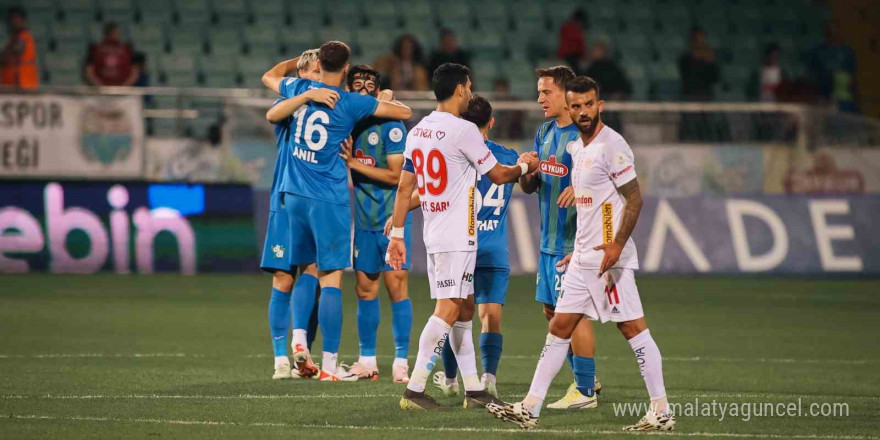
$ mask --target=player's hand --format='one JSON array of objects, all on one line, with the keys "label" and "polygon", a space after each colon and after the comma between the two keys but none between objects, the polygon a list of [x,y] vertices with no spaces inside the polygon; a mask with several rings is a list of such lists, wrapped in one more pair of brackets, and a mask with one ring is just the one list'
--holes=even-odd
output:
[{"label": "player's hand", "polygon": [[386,262],[395,270],[402,270],[402,266],[406,263],[406,247],[402,238],[391,238],[386,254]]},{"label": "player's hand", "polygon": [[562,192],[558,198],[557,203],[560,208],[566,208],[573,205],[575,200],[575,194],[572,186],[568,186],[570,187],[565,188]]},{"label": "player's hand", "polygon": [[561,272],[565,272],[567,269],[567,267],[570,262],[572,258],[573,253],[569,253],[561,260],[556,264],[557,271]]},{"label": "player's hand", "polygon": [[324,88],[317,88],[306,91],[308,100],[326,105],[331,109],[333,109],[339,98],[339,93],[333,90]]},{"label": "player's hand", "polygon": [[353,145],[353,141],[351,136],[347,137],[340,145],[340,150],[339,155],[348,165],[354,158],[352,151]]},{"label": "player's hand", "polygon": [[393,216],[389,217],[385,224],[384,229],[384,235],[387,236],[390,234],[392,228],[392,224]]},{"label": "player's hand", "polygon": [[377,100],[380,101],[392,101],[393,99],[393,90],[389,89],[385,89],[380,91],[377,95]]},{"label": "player's hand", "polygon": [[618,261],[624,246],[617,243],[613,242],[612,243],[599,245],[593,248],[595,250],[600,250],[604,251],[604,256],[600,267],[598,276],[601,277],[608,270]]},{"label": "player's hand", "polygon": [[531,151],[522,154],[518,159],[517,164],[524,162],[528,165],[528,173],[534,172],[538,167],[539,162],[537,152]]}]

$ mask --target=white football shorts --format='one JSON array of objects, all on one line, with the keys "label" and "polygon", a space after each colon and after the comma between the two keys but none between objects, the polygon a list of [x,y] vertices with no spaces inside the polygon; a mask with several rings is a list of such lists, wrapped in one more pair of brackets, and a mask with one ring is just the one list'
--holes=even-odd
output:
[{"label": "white football shorts", "polygon": [[473,282],[476,259],[476,251],[465,251],[461,252],[444,252],[427,255],[427,268],[432,299],[465,299],[474,293]]},{"label": "white football shorts", "polygon": [[644,316],[643,310],[632,269],[609,269],[603,277],[598,277],[598,269],[587,269],[579,268],[569,265],[562,284],[562,290],[559,295],[555,311],[557,313],[583,314],[592,320],[619,322],[631,321]]}]

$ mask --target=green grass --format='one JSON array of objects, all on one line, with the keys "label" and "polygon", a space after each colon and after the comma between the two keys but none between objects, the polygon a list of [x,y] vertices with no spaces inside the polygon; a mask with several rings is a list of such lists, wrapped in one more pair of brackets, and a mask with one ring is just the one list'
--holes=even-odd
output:
[{"label": "green grass", "polygon": [[[384,299],[379,344],[381,380],[367,383],[323,383],[315,381],[272,381],[271,345],[266,322],[269,276],[112,276],[1,275],[0,290],[0,438],[316,438],[327,439],[340,437],[462,439],[560,437],[580,437],[594,433],[617,434],[637,417],[614,415],[614,403],[644,402],[647,394],[628,345],[612,325],[597,326],[598,370],[604,389],[598,410],[542,413],[539,432],[524,433],[479,411],[458,409],[445,413],[405,413],[396,408],[403,386],[392,384],[389,378],[392,349],[389,302]],[[650,329],[663,354],[666,385],[672,402],[777,403],[802,402],[806,412],[810,403],[847,403],[848,417],[753,417],[748,422],[736,417],[679,416],[676,435],[796,438],[876,438],[880,353],[880,297],[876,281],[834,281],[757,278],[677,279],[641,277],[639,283]],[[506,400],[518,400],[526,393],[546,332],[546,323],[533,297],[534,277],[513,278],[503,321],[505,346],[499,373],[499,391]],[[355,361],[357,348],[353,278],[346,277],[342,360]],[[416,310],[410,364],[423,325],[432,310],[424,277],[409,283]],[[554,383],[547,400],[560,396],[573,377],[566,366]],[[441,403],[459,406],[460,400],[440,399]]]}]

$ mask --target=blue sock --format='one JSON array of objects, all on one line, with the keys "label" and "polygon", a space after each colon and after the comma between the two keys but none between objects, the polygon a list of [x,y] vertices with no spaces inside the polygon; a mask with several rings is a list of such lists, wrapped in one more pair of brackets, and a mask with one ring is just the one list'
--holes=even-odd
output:
[{"label": "blue sock", "polygon": [[488,373],[493,375],[497,375],[497,370],[502,352],[503,338],[500,333],[494,333],[489,332],[485,333],[481,333],[479,342],[482,355],[482,365],[484,373]]},{"label": "blue sock", "polygon": [[306,329],[315,304],[316,297],[315,293],[318,285],[318,279],[312,275],[302,274],[295,284],[291,300],[291,304],[293,316],[293,329]]},{"label": "blue sock", "polygon": [[575,370],[575,368],[573,358],[574,357],[573,353],[569,347],[569,350],[567,354],[567,359],[569,364],[572,371],[573,373]]},{"label": "blue sock", "polygon": [[450,379],[457,377],[457,371],[458,365],[454,353],[449,344],[448,336],[442,353],[445,376]]},{"label": "blue sock", "polygon": [[341,289],[333,287],[323,287],[321,290],[321,296],[319,301],[318,320],[323,339],[323,351],[330,353],[338,353],[341,339],[342,327],[342,306]]},{"label": "blue sock", "polygon": [[408,298],[401,301],[392,303],[392,329],[395,346],[395,358],[407,359],[408,354],[413,317],[412,302]]},{"label": "blue sock", "polygon": [[594,393],[594,386],[596,366],[595,365],[595,359],[591,357],[573,355],[574,374],[577,385],[577,389],[585,396],[592,396]]},{"label": "blue sock", "polygon": [[309,318],[307,329],[307,347],[310,352],[314,341],[316,338],[318,330],[318,314],[319,304],[316,302],[313,306],[312,311]]},{"label": "blue sock", "polygon": [[291,293],[272,288],[268,311],[268,318],[272,340],[274,356],[287,356],[287,336],[290,329],[290,301]]},{"label": "blue sock", "polygon": [[366,300],[358,299],[357,320],[358,332],[361,356],[376,356],[377,334],[378,327],[380,320],[380,303],[378,297],[371,300]]}]

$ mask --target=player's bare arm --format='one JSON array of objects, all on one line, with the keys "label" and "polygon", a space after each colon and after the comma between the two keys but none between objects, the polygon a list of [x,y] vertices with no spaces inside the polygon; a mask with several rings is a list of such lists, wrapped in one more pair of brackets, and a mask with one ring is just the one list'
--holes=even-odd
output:
[{"label": "player's bare arm", "polygon": [[300,57],[298,57],[281,62],[273,67],[262,76],[262,84],[274,92],[279,93],[280,84],[283,79],[291,73],[296,71],[298,62]]},{"label": "player's bare arm", "polygon": [[399,183],[400,176],[404,160],[402,154],[392,154],[386,156],[388,169],[368,165],[361,162],[353,155],[353,143],[350,136],[345,143],[341,144],[340,155],[346,162],[349,167],[352,171],[357,172],[373,180],[382,182],[388,185],[395,185]]},{"label": "player's bare arm", "polygon": [[412,194],[416,184],[416,178],[415,174],[409,171],[402,171],[401,173],[392,216],[392,227],[389,234],[390,240],[386,256],[386,262],[390,264],[395,270],[401,270],[406,261],[406,247],[403,240],[404,236],[404,228],[407,215],[411,201]]},{"label": "player's bare arm", "polygon": [[520,187],[525,193],[530,194],[535,192],[539,189],[540,185],[540,178],[537,172],[533,172],[520,177],[519,182]]},{"label": "player's bare arm", "polygon": [[[517,162],[517,165],[509,166],[498,163],[485,174],[495,185],[501,185],[514,182],[523,175],[530,173],[537,169],[538,163],[537,154],[533,152],[529,152],[521,155]],[[525,167],[520,165],[525,163]]]},{"label": "player's bare arm", "polygon": [[626,204],[618,231],[613,242],[595,247],[594,250],[604,250],[604,255],[603,260],[600,266],[599,275],[600,277],[617,262],[624,247],[631,235],[637,222],[643,203],[637,178],[619,187],[618,192],[626,199]]},{"label": "player's bare arm", "polygon": [[379,101],[376,110],[372,115],[381,118],[400,120],[409,120],[412,116],[412,110],[408,106],[396,101]]},{"label": "player's bare arm", "polygon": [[301,94],[285,100],[271,107],[267,112],[266,117],[268,121],[274,124],[279,122],[290,116],[300,107],[310,101],[312,101],[326,105],[332,110],[339,98],[339,93],[330,89],[318,88],[309,90]]},{"label": "player's bare arm", "polygon": [[[409,211],[417,210],[420,206],[420,200],[419,195],[417,190],[414,190],[410,199]],[[389,217],[384,227],[384,233],[386,236],[389,235],[392,227],[392,223],[393,217]]]}]

